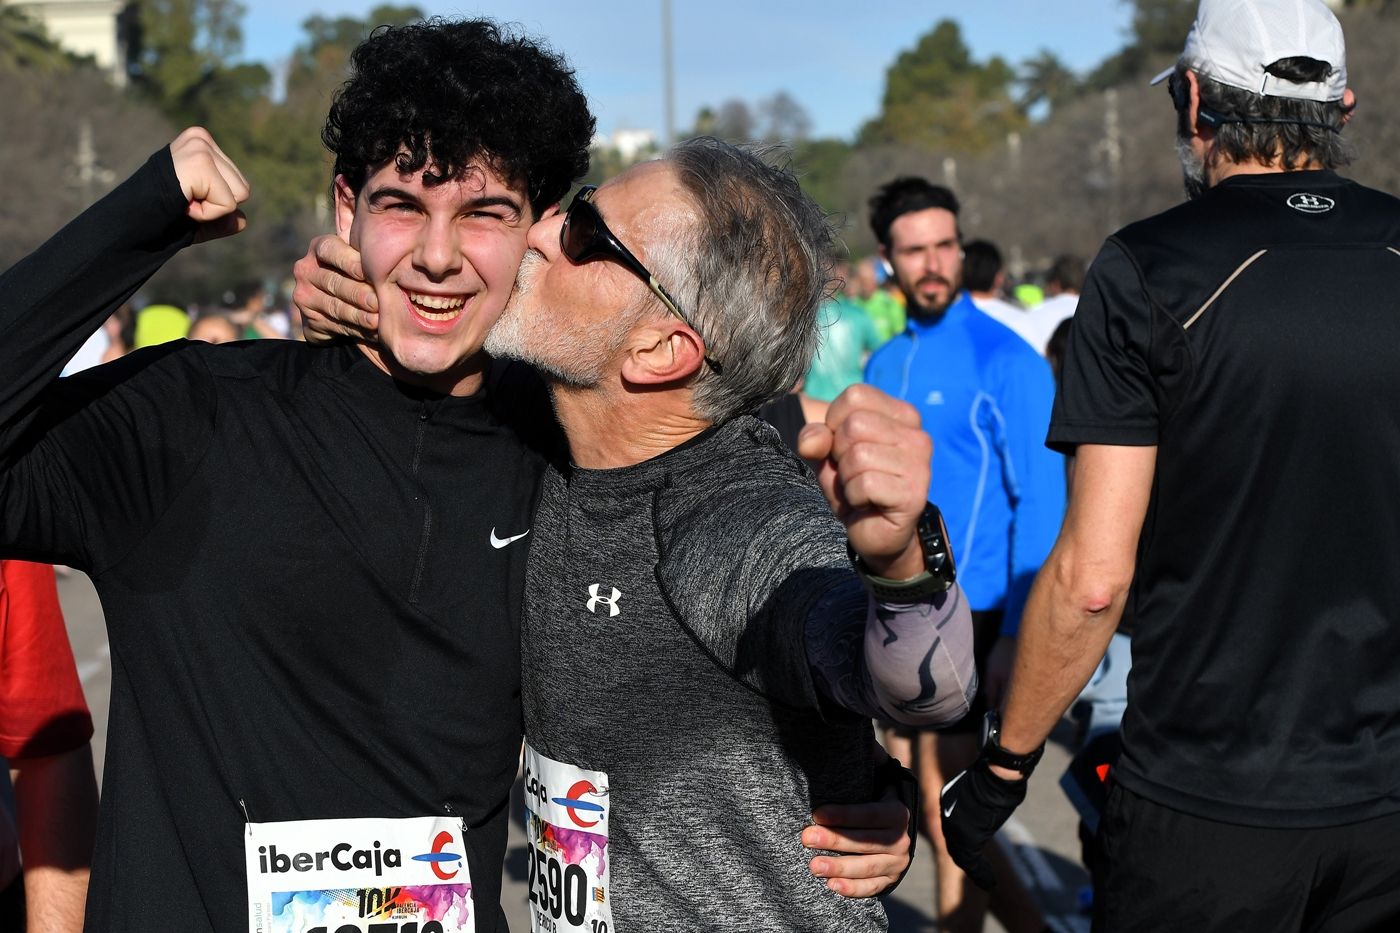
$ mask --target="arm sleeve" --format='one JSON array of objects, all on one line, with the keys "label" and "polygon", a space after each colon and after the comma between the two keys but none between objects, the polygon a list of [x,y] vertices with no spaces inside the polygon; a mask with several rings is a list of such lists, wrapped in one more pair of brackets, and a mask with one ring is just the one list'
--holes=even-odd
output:
[{"label": "arm sleeve", "polygon": [[168,149],[159,150],[138,172],[0,278],[0,468],[0,549],[5,556],[67,564],[93,572],[110,562],[154,518],[205,448],[212,426],[212,396],[212,387],[182,378],[177,366],[165,365],[180,346],[158,347],[62,380],[58,376],[64,364],[91,333],[173,254],[192,240],[194,232]]},{"label": "arm sleeve", "polygon": [[932,600],[911,604],[877,602],[857,579],[836,588],[815,605],[806,622],[806,652],[821,694],[838,706],[867,717],[919,726],[947,725],[967,715],[977,687],[971,614],[958,586]]},{"label": "arm sleeve", "polygon": [[92,737],[93,726],[78,677],[60,608],[52,566],[3,560],[0,564],[0,756],[14,760],[56,755],[81,747]]},{"label": "arm sleeve", "polygon": [[1050,448],[1069,454],[1080,443],[1149,447],[1157,443],[1159,414],[1158,398],[1150,365],[1152,321],[1151,303],[1136,267],[1120,243],[1110,238],[1092,264],[1074,316],[1047,439]]},{"label": "arm sleeve", "polygon": [[1022,611],[1032,583],[1058,535],[1065,508],[1065,475],[1063,458],[1045,447],[1042,440],[1048,427],[1055,388],[1049,365],[1029,348],[1019,348],[1028,351],[1011,358],[1003,370],[997,401],[999,423],[995,426],[1002,457],[1002,478],[1012,510],[1007,595],[1004,606],[1002,636],[1013,636],[1018,632]]}]

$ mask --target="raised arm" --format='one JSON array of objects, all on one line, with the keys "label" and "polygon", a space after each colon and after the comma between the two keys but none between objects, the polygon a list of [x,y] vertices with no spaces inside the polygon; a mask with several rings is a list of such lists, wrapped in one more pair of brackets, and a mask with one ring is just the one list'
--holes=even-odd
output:
[{"label": "raised arm", "polygon": [[[798,444],[804,457],[822,462],[817,478],[835,514],[846,526],[851,549],[858,557],[868,585],[853,582],[829,594],[809,615],[806,626],[807,652],[817,682],[836,704],[859,713],[914,725],[950,724],[966,713],[976,688],[970,612],[956,582],[949,588],[930,575],[917,528],[925,512],[932,442],[922,430],[916,409],[866,385],[851,386],[831,405],[825,423],[806,426]],[[872,579],[885,581],[877,596]]]},{"label": "raised arm", "polygon": [[58,232],[34,252],[0,276],[0,388],[0,445],[5,441],[85,340],[169,258],[191,242],[225,236],[243,228],[244,218],[236,206],[249,196],[248,183],[203,129],[190,128],[153,156],[133,176]]},{"label": "raised arm", "polygon": [[188,129],[123,184],[0,278],[0,461],[0,554],[91,569],[99,563],[107,545],[128,538],[157,515],[162,499],[185,476],[212,428],[208,392],[153,366],[167,350],[153,350],[65,379],[57,378],[66,360],[162,263],[187,243],[234,233],[245,224],[237,205],[248,196],[248,185],[203,129]]}]

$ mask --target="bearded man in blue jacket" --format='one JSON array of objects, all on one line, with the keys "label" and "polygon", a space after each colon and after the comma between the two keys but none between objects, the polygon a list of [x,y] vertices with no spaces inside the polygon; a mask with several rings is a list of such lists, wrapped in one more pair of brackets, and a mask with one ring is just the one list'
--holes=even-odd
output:
[{"label": "bearded man in blue jacket", "polygon": [[[1064,460],[1044,446],[1055,391],[1050,367],[1021,337],[977,308],[961,286],[963,257],[956,195],[921,178],[903,177],[886,184],[870,199],[870,220],[882,254],[906,299],[908,327],[872,355],[866,370],[866,382],[916,406],[934,445],[932,470],[964,589],[973,612],[981,689],[971,711],[959,724],[937,733],[892,729],[891,749],[908,763],[917,739],[920,782],[933,805],[926,808],[927,830],[935,845],[938,866],[937,913],[953,929],[981,930],[988,894],[972,884],[946,854],[936,809],[938,788],[976,759],[985,712],[998,708],[1014,655],[1016,633],[1030,584],[1056,538],[1065,505]],[[1003,858],[994,852],[999,882],[991,909],[1010,932],[1043,929],[1044,919]]]}]

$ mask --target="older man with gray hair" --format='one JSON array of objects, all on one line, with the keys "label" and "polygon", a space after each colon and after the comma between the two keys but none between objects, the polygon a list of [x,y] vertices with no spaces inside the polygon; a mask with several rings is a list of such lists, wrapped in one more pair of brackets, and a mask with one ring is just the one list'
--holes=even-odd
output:
[{"label": "older man with gray hair", "polygon": [[[805,429],[802,452],[823,461],[819,481],[846,526],[845,533],[802,466],[750,412],[795,384],[814,352],[816,311],[828,288],[829,224],[789,173],[716,140],[695,140],[596,189],[583,189],[566,212],[534,226],[514,298],[487,340],[488,353],[527,360],[547,376],[573,464],[547,476],[535,520],[522,635],[528,774],[552,789],[531,800],[530,836],[546,860],[586,866],[588,888],[607,886],[615,929],[884,929],[880,903],[837,898],[812,879],[794,833],[813,803],[868,800],[879,758],[869,720],[876,715],[912,722],[948,722],[966,711],[972,684],[969,617],[952,579],[940,522],[925,502],[929,443],[912,409],[863,386],[835,402],[826,423]],[[559,786],[602,809],[581,813],[556,806]],[[574,862],[584,828],[595,851]]]},{"label": "older man with gray hair", "polygon": [[1092,265],[1076,312],[1047,442],[1076,456],[1065,526],[1031,593],[1003,719],[990,717],[981,759],[942,791],[943,826],[951,854],[975,879],[990,880],[981,849],[1020,800],[1046,736],[1092,672],[1126,611],[1134,632],[1122,750],[1098,832],[1106,864],[1096,874],[1096,930],[1345,931],[1400,930],[1400,577],[1382,568],[1400,552],[1400,408],[1390,401],[1400,392],[1400,321],[1392,296],[1400,264],[1400,201],[1336,175],[1349,154],[1341,133],[1352,112],[1341,25],[1320,0],[1203,0],[1180,62],[1166,73],[1190,202],[1113,234]]}]

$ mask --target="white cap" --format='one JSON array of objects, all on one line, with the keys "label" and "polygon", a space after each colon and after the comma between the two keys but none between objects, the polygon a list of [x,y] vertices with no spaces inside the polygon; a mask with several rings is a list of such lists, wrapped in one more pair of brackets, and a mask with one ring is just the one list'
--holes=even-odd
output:
[{"label": "white cap", "polygon": [[[1181,57],[1190,69],[1217,82],[1262,95],[1324,102],[1341,100],[1347,85],[1344,38],[1339,21],[1322,0],[1202,0]],[[1303,56],[1327,63],[1332,68],[1324,81],[1295,83],[1271,75],[1264,69],[1280,59]],[[1156,76],[1151,83],[1156,85],[1171,75],[1173,67]]]}]

